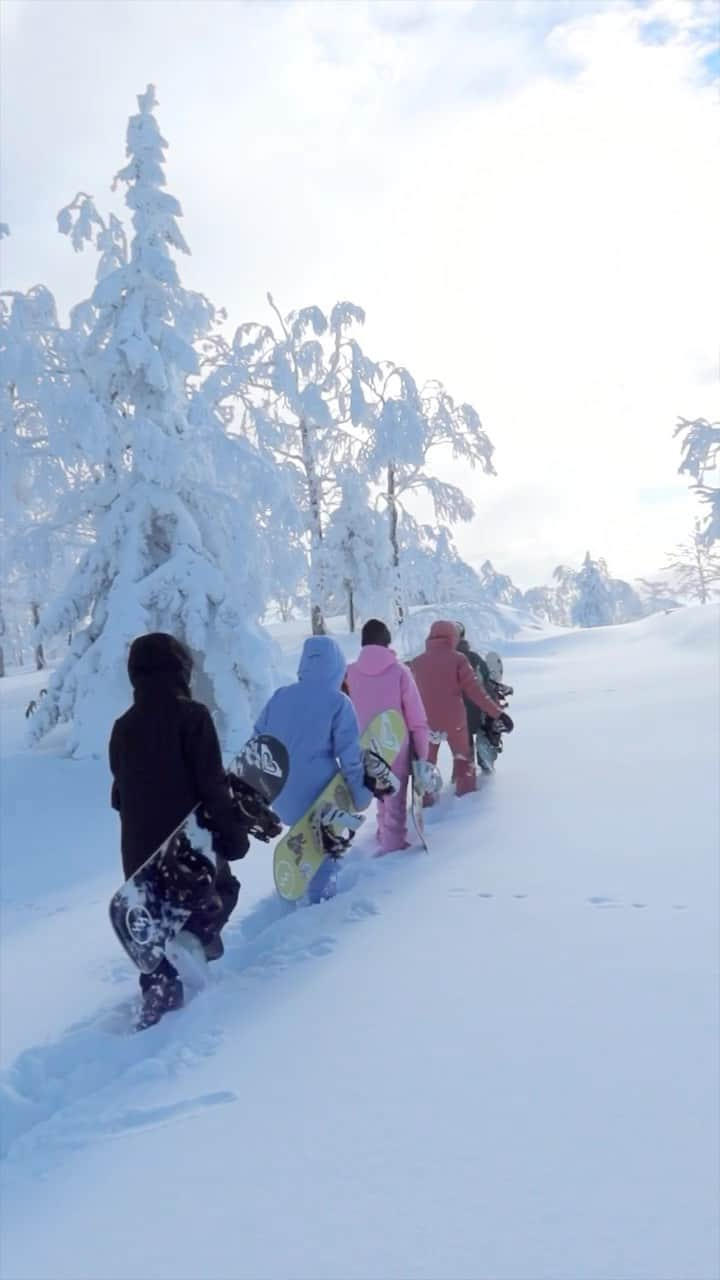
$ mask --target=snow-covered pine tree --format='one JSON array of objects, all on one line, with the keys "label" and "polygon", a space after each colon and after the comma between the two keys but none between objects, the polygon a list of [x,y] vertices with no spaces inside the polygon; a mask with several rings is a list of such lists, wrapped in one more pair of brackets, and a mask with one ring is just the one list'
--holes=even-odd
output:
[{"label": "snow-covered pine tree", "polygon": [[83,196],[59,216],[60,230],[74,236],[76,247],[93,238],[101,252],[99,279],[89,304],[74,309],[75,328],[84,334],[79,355],[91,396],[103,415],[94,445],[95,470],[82,495],[92,513],[93,536],[65,590],[41,615],[39,638],[78,628],[66,659],[57,670],[31,724],[31,737],[37,741],[59,721],[73,719],[70,750],[78,754],[102,752],[112,719],[127,701],[129,690],[125,669],[128,645],[137,634],[165,629],[186,642],[195,654],[199,693],[217,710],[220,731],[228,751],[240,744],[271,684],[271,645],[257,622],[266,605],[265,550],[254,521],[259,500],[266,507],[273,474],[247,443],[227,438],[212,413],[200,413],[189,382],[200,370],[194,344],[209,333],[215,314],[207,298],[182,288],[172,251],[189,252],[176,220],[182,208],[165,189],[164,161],[166,146],[154,116],[155,90],[149,85],[127,127],[127,163],[115,180],[124,183],[134,231],[126,261],[118,222],[105,225]]},{"label": "snow-covered pine tree", "polygon": [[372,506],[367,484],[355,471],[348,471],[339,477],[342,495],[340,503],[329,519],[325,533],[325,545],[327,569],[326,589],[329,598],[342,599],[347,612],[349,631],[354,632],[358,622],[373,616],[386,617],[390,603],[390,549],[387,534],[386,517]]},{"label": "snow-covered pine tree", "polygon": [[[680,417],[674,431],[674,436],[682,435],[680,474],[685,473],[693,477],[700,497],[709,507],[705,528],[701,530],[702,536],[708,545],[720,539],[720,486],[717,481],[717,473],[720,466],[720,422],[711,422],[703,418],[688,420]],[[709,473],[713,473],[715,484],[706,483]]]},{"label": "snow-covered pine tree", "polygon": [[720,586],[720,555],[712,551],[707,541],[707,532],[703,528],[700,520],[696,520],[693,534],[688,541],[679,545],[673,553],[669,553],[667,567],[673,574],[675,587],[679,594],[704,604],[709,602]]},{"label": "snow-covered pine tree", "polygon": [[589,627],[611,625],[614,620],[614,612],[612,596],[603,564],[592,559],[588,550],[582,568],[576,576],[576,594],[571,606],[571,620],[574,626]]}]

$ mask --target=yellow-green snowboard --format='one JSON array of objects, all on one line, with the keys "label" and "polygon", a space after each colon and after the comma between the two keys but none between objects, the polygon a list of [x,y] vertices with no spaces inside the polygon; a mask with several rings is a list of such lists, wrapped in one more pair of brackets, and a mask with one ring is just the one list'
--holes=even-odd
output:
[{"label": "yellow-green snowboard", "polygon": [[[274,878],[279,895],[287,901],[296,901],[303,897],[309,885],[327,856],[318,842],[313,825],[314,814],[328,804],[347,811],[353,810],[353,801],[342,775],[339,771],[327,785],[304,816],[298,820],[276,846],[274,856]],[[402,715],[393,709],[376,715],[361,736],[362,748],[371,748],[381,755],[388,765],[392,765],[406,737],[406,728]]]}]

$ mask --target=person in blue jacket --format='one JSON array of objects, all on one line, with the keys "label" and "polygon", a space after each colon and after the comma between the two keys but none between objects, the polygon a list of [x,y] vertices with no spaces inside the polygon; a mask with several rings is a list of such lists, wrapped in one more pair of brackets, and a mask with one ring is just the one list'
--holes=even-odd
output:
[{"label": "person in blue jacket", "polygon": [[[298,682],[276,690],[257,719],[254,732],[275,736],[287,747],[290,761],[289,777],[273,804],[282,821],[291,826],[305,814],[330,780],[340,769],[356,809],[362,812],[370,803],[374,794],[366,787],[358,721],[351,701],[341,689],[346,669],[346,661],[338,644],[329,636],[312,636],[305,641],[298,670]],[[335,865],[329,858],[311,882],[308,893],[311,901],[316,902],[333,894]]]}]

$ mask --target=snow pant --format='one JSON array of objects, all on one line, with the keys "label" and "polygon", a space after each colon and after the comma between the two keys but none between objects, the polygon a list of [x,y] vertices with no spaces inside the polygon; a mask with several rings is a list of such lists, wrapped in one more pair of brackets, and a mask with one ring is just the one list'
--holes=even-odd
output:
[{"label": "snow pant", "polygon": [[336,858],[326,857],[309,883],[307,891],[308,901],[312,904],[317,904],[322,901],[327,900],[335,896],[337,891],[337,875],[340,860]]},{"label": "snow pant", "polygon": [[[446,733],[449,745],[453,755],[453,779],[455,783],[456,796],[461,796],[474,791],[476,784],[476,772],[471,750],[470,736],[466,722],[440,731]],[[431,764],[436,764],[439,751],[439,743],[430,742],[428,758]]]},{"label": "snow pant", "polygon": [[[217,870],[212,890],[204,897],[185,922],[183,929],[194,934],[206,946],[219,936],[237,903],[241,885],[232,873],[228,861],[217,854]],[[139,981],[143,994],[160,983],[171,985],[179,982],[177,971],[165,957],[152,974],[140,974]]]},{"label": "snow pant", "polygon": [[407,836],[407,796],[408,774],[398,777],[399,789],[395,794],[377,802],[377,837],[383,854],[405,849],[408,845]]}]

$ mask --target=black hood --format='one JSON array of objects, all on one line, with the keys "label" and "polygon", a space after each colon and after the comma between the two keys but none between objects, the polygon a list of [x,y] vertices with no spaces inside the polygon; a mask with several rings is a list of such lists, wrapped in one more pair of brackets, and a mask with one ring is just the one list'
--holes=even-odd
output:
[{"label": "black hood", "polygon": [[188,694],[193,664],[191,655],[185,646],[172,635],[164,633],[152,633],[137,638],[133,642],[130,649],[128,661],[128,674],[133,688],[160,680],[164,683],[168,681]]}]

